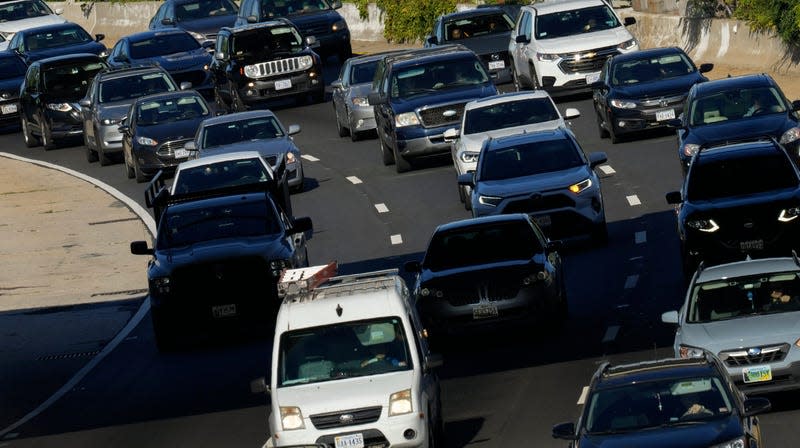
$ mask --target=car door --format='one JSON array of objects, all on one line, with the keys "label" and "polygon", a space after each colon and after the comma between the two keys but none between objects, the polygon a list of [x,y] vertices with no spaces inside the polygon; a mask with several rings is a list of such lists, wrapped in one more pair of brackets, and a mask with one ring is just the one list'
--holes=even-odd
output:
[{"label": "car door", "polygon": [[91,82],[84,99],[88,100],[90,103],[88,107],[81,104],[81,116],[83,123],[83,129],[86,142],[94,142],[96,148],[96,139],[97,138],[93,124],[97,112],[99,97],[97,93],[100,84],[95,77]]},{"label": "car door", "polygon": [[337,118],[348,126],[347,119],[348,116],[346,103],[347,99],[347,92],[349,84],[350,70],[351,65],[349,60],[342,65],[338,79],[340,84],[332,90],[332,100]]},{"label": "car door", "polygon": [[28,123],[29,129],[39,132],[41,128],[39,120],[40,115],[39,113],[42,106],[41,102],[40,81],[40,65],[32,65],[27,72],[24,84],[24,91],[20,99],[22,111]]},{"label": "car door", "polygon": [[525,27],[530,21],[530,11],[525,10],[519,16],[510,37],[509,46],[509,53],[513,60],[513,65],[512,69],[518,74],[521,69],[520,61],[524,63],[524,42],[517,42],[517,37],[526,35]]},{"label": "car door", "polygon": [[373,91],[377,92],[382,97],[382,103],[374,106],[374,113],[376,120],[377,130],[379,138],[385,143],[392,140],[393,124],[394,118],[389,96],[389,80],[391,76],[390,69],[379,64],[378,70],[383,69],[386,73],[381,76],[381,78],[377,78],[377,84],[373,86]]},{"label": "car door", "polygon": [[217,95],[225,101],[230,101],[230,85],[231,81],[228,73],[230,69],[229,64],[229,46],[230,34],[224,31],[220,31],[217,37],[214,55],[211,66],[211,70]]}]

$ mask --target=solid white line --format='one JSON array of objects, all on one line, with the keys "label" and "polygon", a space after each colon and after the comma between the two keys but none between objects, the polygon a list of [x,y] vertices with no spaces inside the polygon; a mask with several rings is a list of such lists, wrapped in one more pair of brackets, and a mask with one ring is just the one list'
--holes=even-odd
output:
[{"label": "solid white line", "polygon": [[629,195],[631,196],[626,196],[627,201],[628,201],[630,206],[634,206],[642,204],[637,195]]},{"label": "solid white line", "polygon": [[633,289],[636,285],[638,281],[639,277],[639,275],[631,275],[626,278],[626,279],[624,287],[626,289]]},{"label": "solid white line", "polygon": [[614,174],[616,171],[609,165],[602,165],[598,167],[603,173],[607,175]]},{"label": "solid white line", "polygon": [[362,182],[358,177],[354,176],[349,176],[345,178],[353,184],[361,184]]},{"label": "solid white line", "polygon": [[397,234],[395,235],[391,235],[390,239],[392,245],[397,245],[402,244],[403,241],[402,238],[401,234]]},{"label": "solid white line", "polygon": [[301,158],[312,162],[316,162],[321,160],[311,155],[306,154],[302,154],[304,155],[301,155]]},{"label": "solid white line", "polygon": [[379,213],[385,213],[389,212],[389,210],[387,206],[383,203],[379,203],[374,205],[378,212]]},{"label": "solid white line", "polygon": [[621,326],[615,325],[613,326],[608,327],[603,338],[602,342],[604,343],[613,341],[616,337]]},{"label": "solid white line", "polygon": [[647,239],[646,236],[646,231],[635,232],[635,243],[637,244],[641,244],[646,243]]},{"label": "solid white line", "polygon": [[[137,327],[140,322],[149,311],[150,305],[149,300],[144,300],[138,310],[125,326],[102,350],[51,396],[36,408],[11,425],[0,431],[0,439],[43,412],[76,386],[80,382]],[[102,189],[124,203],[141,219],[152,235],[156,235],[156,223],[147,210],[115,188],[101,181],[74,170],[46,162],[26,158],[7,153],[0,152],[0,156],[16,160],[35,164],[44,167],[60,171],[88,182]]]}]

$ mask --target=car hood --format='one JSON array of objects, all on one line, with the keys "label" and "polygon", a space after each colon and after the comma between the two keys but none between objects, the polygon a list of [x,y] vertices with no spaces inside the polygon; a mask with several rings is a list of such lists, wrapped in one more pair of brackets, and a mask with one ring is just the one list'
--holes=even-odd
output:
[{"label": "car hood", "polygon": [[473,86],[467,86],[445,90],[438,91],[434,94],[424,94],[413,96],[407,99],[399,98],[392,100],[399,112],[406,111],[426,106],[436,107],[440,104],[453,103],[465,103],[474,99],[482,98],[498,94],[496,88],[490,81],[489,83]]},{"label": "car hood", "polygon": [[777,314],[755,315],[714,322],[691,324],[685,324],[681,329],[681,340],[690,345],[705,348],[715,353],[724,350],[785,342],[793,345],[800,333],[800,312],[788,312]]},{"label": "car hood", "polygon": [[687,95],[691,86],[698,82],[706,80],[697,73],[670,79],[649,82],[639,83],[627,86],[614,86],[614,93],[613,97],[618,98],[645,99],[649,98],[667,96]]},{"label": "car hood", "polygon": [[15,98],[19,96],[20,91],[20,87],[24,79],[24,76],[16,78],[12,78],[0,80],[0,94],[8,92],[11,97]]},{"label": "car hood", "polygon": [[477,54],[481,55],[501,52],[504,53],[508,50],[508,44],[511,32],[509,30],[508,32],[498,33],[480,36],[459,40],[458,43],[463,45]]},{"label": "car hood", "polygon": [[[195,67],[202,67],[211,62],[213,56],[204,49],[200,48],[194,51],[167,55],[154,57],[146,60],[151,61],[156,63],[169,72],[181,71]],[[145,60],[139,60],[140,62]]]},{"label": "car hood", "polygon": [[563,188],[583,180],[590,176],[586,166],[581,166],[559,171],[532,175],[509,179],[488,181],[480,181],[476,189],[479,193],[485,195],[506,197],[548,190]]},{"label": "car hood", "polygon": [[60,46],[60,47],[25,52],[25,56],[29,63],[35,61],[51,57],[69,54],[86,53],[90,53],[98,55],[107,49],[104,44],[94,41],[77,44]]},{"label": "car hood", "polygon": [[[68,21],[61,16],[53,14],[44,16],[11,21],[0,23],[0,32],[9,33],[15,33],[21,30],[23,30],[48,25],[65,23]],[[8,36],[9,41],[11,36]]]},{"label": "car hood", "polygon": [[788,113],[781,113],[720,122],[693,127],[690,136],[686,138],[686,143],[697,143],[697,144],[728,141],[758,136],[769,135],[779,139],[786,130],[793,126],[797,126],[797,122],[788,118]]},{"label": "car hood", "polygon": [[362,84],[357,84],[349,86],[349,92],[348,96],[352,98],[355,97],[362,97],[366,98],[371,91],[371,83],[364,83]]},{"label": "car hood", "polygon": [[99,106],[98,114],[101,119],[120,119],[126,116],[134,100],[135,99],[131,99],[122,101],[109,103],[104,103]]},{"label": "car hood", "polygon": [[233,258],[240,258],[256,256],[261,257],[266,260],[283,259],[289,258],[289,249],[280,235],[267,235],[260,237],[243,237],[229,238],[200,242],[190,246],[171,249],[159,249],[160,259],[165,260],[173,267],[204,263]]},{"label": "car hood", "polygon": [[530,260],[512,260],[508,261],[468,266],[434,272],[428,269],[424,269],[420,276],[420,286],[439,289],[466,288],[476,287],[488,283],[495,285],[503,285],[511,283],[520,285],[523,278],[534,273],[534,263]]},{"label": "car hood", "polygon": [[580,52],[600,48],[614,46],[632,38],[631,34],[623,27],[621,26],[610,30],[606,30],[563,37],[536,41],[536,45],[540,48],[542,53],[569,53]]},{"label": "car hood", "polygon": [[234,14],[232,15],[213,17],[208,17],[192,20],[179,21],[178,26],[182,29],[199,33],[205,35],[212,34],[216,35],[221,27],[232,27],[238,15]]},{"label": "car hood", "polygon": [[484,141],[490,137],[495,138],[528,132],[556,129],[564,126],[564,121],[561,119],[506,128],[502,129],[492,130],[487,132],[462,135],[460,141],[461,148],[470,151],[479,152]]},{"label": "car hood", "polygon": [[257,151],[264,157],[278,154],[282,154],[291,151],[297,151],[295,145],[288,137],[284,138],[253,140],[234,143],[226,145],[203,149],[200,152],[201,156],[205,156],[219,154],[223,154],[242,151]]},{"label": "car hood", "polygon": [[337,21],[341,20],[341,16],[335,10],[323,10],[319,11],[316,11],[304,13],[301,11],[287,15],[287,18],[298,27],[301,31],[318,24],[332,24]]},{"label": "car hood", "polygon": [[580,442],[580,448],[627,448],[631,447],[670,448],[675,447],[677,439],[681,441],[680,446],[684,448],[705,448],[734,439],[744,433],[737,417],[731,416],[729,418],[719,419],[685,426],[645,429],[626,433],[607,435],[584,435]]},{"label": "car hood", "polygon": [[137,129],[137,136],[145,136],[154,139],[158,142],[185,139],[190,139],[194,138],[197,128],[203,119],[210,117],[209,115],[195,119],[160,123],[155,125],[145,126],[139,126]]}]

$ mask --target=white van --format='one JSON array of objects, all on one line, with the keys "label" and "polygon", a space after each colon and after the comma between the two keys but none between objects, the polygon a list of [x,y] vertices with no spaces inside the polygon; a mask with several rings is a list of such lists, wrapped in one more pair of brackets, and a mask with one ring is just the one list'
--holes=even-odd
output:
[{"label": "white van", "polygon": [[335,277],[336,263],[326,265],[285,271],[278,286],[282,302],[277,318],[268,391],[271,397],[269,423],[270,436],[264,447],[321,445],[338,448],[359,448],[380,446],[405,447],[430,447],[440,440],[442,425],[439,382],[434,370],[442,363],[441,357],[429,353],[425,332],[415,308],[411,305],[407,286],[396,270],[381,271]]}]

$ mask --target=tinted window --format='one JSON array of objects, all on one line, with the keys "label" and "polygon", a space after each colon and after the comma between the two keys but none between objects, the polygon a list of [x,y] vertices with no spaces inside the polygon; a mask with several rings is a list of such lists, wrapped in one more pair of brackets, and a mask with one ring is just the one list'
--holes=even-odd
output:
[{"label": "tinted window", "polygon": [[694,99],[689,107],[690,124],[694,126],[739,119],[746,118],[756,115],[784,113],[789,109],[776,89],[769,87],[761,87],[749,89],[741,89],[718,92]]},{"label": "tinted window", "polygon": [[400,68],[392,73],[390,83],[391,97],[395,98],[399,97],[406,98],[437,91],[466,86],[485,84],[490,80],[482,65],[477,59],[465,58],[466,59],[446,60],[405,68]]},{"label": "tinted window", "polygon": [[32,51],[82,43],[89,42],[93,40],[86,31],[79,27],[71,27],[59,30],[33,33],[25,36],[25,46],[28,51]]},{"label": "tinted window", "polygon": [[19,20],[53,14],[52,10],[43,2],[39,0],[32,1],[18,2],[0,4],[0,22],[3,22]]},{"label": "tinted window", "polygon": [[175,5],[175,18],[178,22],[195,20],[210,17],[233,15],[238,12],[236,5],[229,0],[201,0],[197,1]]},{"label": "tinted window", "polygon": [[260,159],[252,159],[223,161],[192,168],[181,169],[172,190],[177,194],[183,194],[220,188],[269,181],[269,174]]},{"label": "tinted window", "polygon": [[692,292],[686,321],[690,323],[698,323],[724,320],[763,314],[773,314],[800,311],[800,279],[797,272],[776,273],[762,274],[756,276],[731,278],[718,281],[703,283],[695,286]]},{"label": "tinted window", "polygon": [[550,39],[603,30],[619,27],[620,23],[607,5],[603,5],[580,9],[558,12],[535,16],[535,38],[539,40]]},{"label": "tinted window", "polygon": [[81,97],[85,96],[89,84],[97,73],[106,66],[99,62],[89,62],[78,65],[64,65],[45,68],[42,72],[44,90],[51,94],[56,96],[73,97]]},{"label": "tinted window", "polygon": [[0,79],[7,79],[21,77],[25,75],[27,67],[21,60],[15,57],[10,57],[8,58],[0,58]]},{"label": "tinted window", "polygon": [[176,86],[169,76],[162,73],[150,73],[148,74],[109,79],[102,81],[99,87],[99,102],[102,103],[120,101],[139,97],[151,94],[177,90]]},{"label": "tinted window", "polygon": [[461,229],[435,234],[430,243],[423,261],[424,268],[437,271],[504,261],[517,260],[528,260],[543,249],[530,226],[526,222],[514,221],[516,222],[500,223],[482,227]]},{"label": "tinted window", "polygon": [[135,59],[140,59],[179,53],[190,52],[200,48],[198,41],[188,34],[179,33],[181,34],[174,34],[155,36],[148,39],[130,43],[130,58]]},{"label": "tinted window", "polygon": [[505,102],[483,107],[470,109],[465,117],[463,134],[470,134],[486,132],[493,130],[538,123],[559,119],[559,114],[549,98],[539,98]]},{"label": "tinted window", "polygon": [[687,199],[694,201],[710,200],[719,198],[755,194],[789,188],[797,188],[798,181],[790,162],[784,154],[775,151],[763,154],[757,154],[747,157],[736,157],[718,160],[702,160],[702,152],[699,158],[700,162],[692,167],[687,190]]},{"label": "tinted window", "polygon": [[491,34],[507,32],[511,30],[514,25],[510,18],[504,14],[495,14],[493,15],[484,15],[469,17],[465,17],[449,21],[444,24],[445,34],[444,34],[446,41],[456,41],[461,39]]},{"label": "tinted window", "polygon": [[325,0],[262,0],[262,15],[266,18],[279,17],[294,14],[312,12],[331,9],[329,5]]},{"label": "tinted window", "polygon": [[482,159],[479,181],[500,180],[562,170],[580,166],[585,164],[578,150],[569,139],[559,139],[525,143],[486,151],[481,155]]},{"label": "tinted window", "polygon": [[209,114],[208,109],[201,98],[193,96],[185,96],[177,98],[168,98],[146,101],[140,104],[137,111],[137,124],[143,126],[172,121],[178,121],[198,118]]},{"label": "tinted window", "polygon": [[355,65],[352,66],[350,73],[350,84],[355,84],[372,83],[378,63],[377,59],[376,61],[367,62]]},{"label": "tinted window", "polygon": [[285,51],[294,52],[303,48],[302,38],[294,27],[274,27],[272,28],[260,28],[234,34],[232,38],[232,55],[236,57],[260,57],[265,58],[273,52],[280,51]]},{"label": "tinted window", "polygon": [[678,77],[695,72],[695,67],[685,54],[679,53],[672,54],[629,60],[614,64],[612,69],[611,80],[613,85],[628,85]]},{"label": "tinted window", "polygon": [[204,127],[200,138],[201,148],[205,149],[213,147],[226,145],[243,141],[270,139],[285,136],[275,117],[259,117],[253,119],[209,125]]}]

